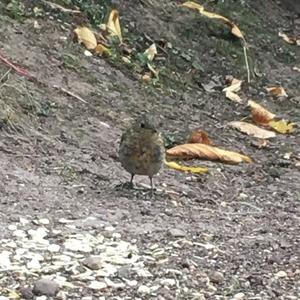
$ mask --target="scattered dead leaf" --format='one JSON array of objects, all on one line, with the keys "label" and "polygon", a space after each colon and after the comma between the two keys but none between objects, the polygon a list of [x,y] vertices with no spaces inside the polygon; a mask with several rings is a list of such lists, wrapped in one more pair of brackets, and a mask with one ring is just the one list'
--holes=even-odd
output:
[{"label": "scattered dead leaf", "polygon": [[268,92],[270,94],[277,97],[286,97],[288,96],[283,87],[279,86],[273,86],[269,87],[266,87],[266,89]]},{"label": "scattered dead leaf", "polygon": [[297,45],[299,46],[300,44],[300,39],[299,39],[294,36],[288,36],[287,34],[279,32],[279,37],[282,37],[284,41],[290,44]]},{"label": "scattered dead leaf", "polygon": [[188,1],[184,3],[179,5],[185,7],[196,10],[202,15],[212,19],[216,19],[220,20],[227,25],[230,29],[232,34],[245,42],[245,39],[241,31],[240,30],[233,22],[226,18],[220,15],[206,11],[203,6],[199,4],[192,1]]},{"label": "scattered dead leaf", "polygon": [[276,136],[276,133],[275,133],[271,131],[260,128],[257,126],[250,123],[239,121],[234,121],[229,123],[230,126],[235,128],[241,131],[242,132],[260,139],[267,139],[272,138]]},{"label": "scattered dead leaf", "polygon": [[109,16],[108,23],[107,21],[106,28],[107,30],[109,35],[112,36],[117,36],[119,39],[120,43],[122,43],[122,36],[121,29],[119,21],[119,15],[118,11],[114,9],[115,10],[112,10]]},{"label": "scattered dead leaf", "polygon": [[170,168],[175,170],[185,172],[189,172],[197,174],[201,174],[209,172],[208,171],[208,169],[204,167],[194,167],[184,166],[172,161],[170,162],[165,161],[165,165]]},{"label": "scattered dead leaf", "polygon": [[208,145],[213,145],[213,144],[212,140],[208,137],[208,134],[204,131],[200,129],[197,129],[192,132],[187,141],[187,143],[200,143]]},{"label": "scattered dead leaf", "polygon": [[223,89],[224,93],[225,91],[226,98],[227,98],[233,101],[238,103],[242,103],[242,99],[235,93],[237,92],[241,89],[241,85],[243,81],[233,78],[229,86]]},{"label": "scattered dead leaf", "polygon": [[289,122],[285,120],[282,120],[276,121],[273,120],[269,122],[268,125],[276,131],[282,134],[290,133],[294,132],[294,124]]},{"label": "scattered dead leaf", "polygon": [[97,54],[101,56],[109,56],[111,53],[110,49],[109,49],[103,45],[102,44],[98,44],[94,50],[95,52],[95,54]]},{"label": "scattered dead leaf", "polygon": [[254,140],[251,144],[260,149],[263,148],[267,147],[268,145],[268,143],[269,141],[265,139],[257,139],[259,140]]},{"label": "scattered dead leaf", "polygon": [[95,49],[97,45],[97,41],[95,36],[94,34],[89,28],[85,27],[77,27],[74,31],[77,36],[78,42],[84,44],[84,47],[85,45],[86,49],[91,50]]},{"label": "scattered dead leaf", "polygon": [[267,125],[270,121],[274,119],[275,115],[254,101],[250,100],[248,101],[248,105],[251,109],[251,113],[252,119],[256,124]]},{"label": "scattered dead leaf", "polygon": [[172,158],[187,159],[192,159],[196,158],[222,162],[236,164],[243,162],[249,163],[253,161],[247,156],[234,152],[225,150],[215,147],[198,143],[194,144],[185,144],[176,146],[166,151],[168,157]]},{"label": "scattered dead leaf", "polygon": [[156,45],[154,42],[149,48],[144,51],[144,53],[146,56],[148,60],[148,61],[152,62],[154,58],[156,54],[157,56],[157,50]]}]

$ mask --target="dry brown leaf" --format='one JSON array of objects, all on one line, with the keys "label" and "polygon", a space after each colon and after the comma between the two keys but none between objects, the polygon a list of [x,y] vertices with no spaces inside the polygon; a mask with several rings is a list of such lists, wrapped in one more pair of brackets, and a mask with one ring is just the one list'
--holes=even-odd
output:
[{"label": "dry brown leaf", "polygon": [[275,133],[271,131],[260,128],[257,126],[250,123],[239,121],[235,121],[229,123],[230,126],[235,128],[241,131],[242,132],[260,139],[267,139],[272,138],[276,136],[276,133]]},{"label": "dry brown leaf", "polygon": [[199,143],[209,145],[213,145],[213,144],[212,140],[208,137],[208,134],[204,131],[200,129],[197,129],[192,132],[187,141],[187,143]]},{"label": "dry brown leaf", "polygon": [[98,44],[94,50],[96,54],[97,54],[101,56],[109,56],[111,53],[110,49],[109,49],[103,45],[102,44]]},{"label": "dry brown leaf", "polygon": [[241,85],[243,81],[235,78],[233,78],[230,84],[230,85],[223,89],[224,93],[225,91],[226,98],[227,98],[233,101],[238,103],[242,103],[242,99],[234,92],[238,92],[241,88]]},{"label": "dry brown leaf", "polygon": [[148,60],[149,61],[151,62],[154,58],[157,53],[157,49],[155,43],[153,43],[149,48],[144,51],[144,53],[146,56]]},{"label": "dry brown leaf", "polygon": [[119,39],[120,43],[122,43],[122,36],[121,29],[119,21],[119,15],[118,11],[114,9],[114,10],[111,11],[108,21],[106,25],[106,28],[110,36],[117,36]]},{"label": "dry brown leaf", "polygon": [[249,100],[248,103],[248,105],[251,109],[252,120],[257,124],[266,125],[272,120],[274,119],[275,115],[257,103],[251,100]]},{"label": "dry brown leaf", "polygon": [[296,45],[300,45],[300,39],[298,39],[294,36],[289,36],[284,33],[279,32],[279,37],[282,37],[284,41],[290,44]]},{"label": "dry brown leaf", "polygon": [[179,171],[186,172],[190,172],[196,174],[201,174],[209,172],[207,171],[209,170],[205,167],[202,167],[184,166],[172,161],[170,162],[165,161],[165,165],[170,168]]},{"label": "dry brown leaf", "polygon": [[285,120],[282,120],[276,121],[273,120],[268,123],[269,126],[278,132],[282,134],[291,133],[295,130],[294,128],[294,124],[289,122]]},{"label": "dry brown leaf", "polygon": [[77,36],[78,41],[79,43],[83,43],[86,48],[86,49],[91,50],[95,49],[96,45],[97,47],[97,42],[96,38],[94,34],[89,28],[85,27],[77,27],[74,31]]},{"label": "dry brown leaf", "polygon": [[272,86],[270,87],[266,87],[266,89],[271,95],[279,97],[286,97],[288,96],[283,87],[279,86]]},{"label": "dry brown leaf", "polygon": [[243,162],[249,163],[253,161],[247,156],[234,152],[225,150],[215,147],[198,143],[194,144],[185,144],[176,146],[166,151],[168,157],[174,158],[185,159],[192,159],[196,158],[222,162],[235,164]]},{"label": "dry brown leaf", "polygon": [[227,25],[230,29],[232,34],[237,37],[243,40],[244,43],[245,41],[245,39],[241,31],[240,30],[233,22],[226,18],[220,15],[206,11],[203,6],[199,4],[192,1],[188,1],[178,6],[181,6],[197,10],[199,13],[209,18],[214,19],[218,19],[220,20]]}]

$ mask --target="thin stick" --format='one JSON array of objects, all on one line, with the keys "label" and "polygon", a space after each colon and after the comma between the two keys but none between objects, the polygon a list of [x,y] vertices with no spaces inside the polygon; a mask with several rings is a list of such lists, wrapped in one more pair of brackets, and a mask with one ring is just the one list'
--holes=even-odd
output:
[{"label": "thin stick", "polygon": [[76,99],[82,102],[87,104],[88,102],[79,96],[70,91],[65,89],[65,88],[60,87],[56,85],[53,86],[53,87],[58,89],[70,96],[71,96]]},{"label": "thin stick", "polygon": [[58,9],[62,11],[63,12],[72,13],[77,14],[82,12],[80,10],[76,10],[68,9],[58,4],[50,2],[50,1],[43,0],[44,3],[48,5],[53,9]]},{"label": "thin stick", "polygon": [[249,84],[251,80],[250,77],[250,71],[248,61],[246,46],[246,44],[243,44],[243,49],[245,61],[245,63],[247,71],[247,80]]}]

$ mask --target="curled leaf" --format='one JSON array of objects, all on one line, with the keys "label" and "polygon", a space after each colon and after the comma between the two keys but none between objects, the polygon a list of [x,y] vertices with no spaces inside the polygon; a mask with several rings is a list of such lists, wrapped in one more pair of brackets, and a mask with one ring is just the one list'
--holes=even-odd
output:
[{"label": "curled leaf", "polygon": [[294,124],[289,122],[285,120],[282,120],[276,121],[273,120],[268,123],[269,126],[278,132],[282,134],[291,133],[295,130],[294,128]]},{"label": "curled leaf", "polygon": [[212,19],[218,19],[220,20],[227,25],[230,29],[232,34],[237,37],[241,39],[245,42],[245,39],[241,31],[240,30],[233,22],[226,18],[220,15],[206,11],[203,6],[199,4],[192,1],[188,1],[178,6],[181,6],[193,9],[198,11],[202,15]]},{"label": "curled leaf", "polygon": [[259,124],[266,125],[272,120],[274,119],[275,115],[254,101],[250,100],[248,101],[248,105],[251,109],[251,113],[252,119],[255,123]]},{"label": "curled leaf", "polygon": [[172,158],[187,159],[192,159],[196,158],[210,160],[215,161],[219,161],[227,163],[237,164],[242,162],[251,163],[252,161],[250,157],[234,152],[225,150],[215,147],[207,145],[196,143],[198,144],[185,144],[176,146],[166,151],[168,157]]},{"label": "curled leaf", "polygon": [[194,167],[184,166],[172,161],[170,162],[165,161],[165,165],[170,168],[176,170],[184,172],[190,172],[196,174],[200,174],[207,173],[208,171],[208,169],[204,167]]},{"label": "curled leaf", "polygon": [[286,97],[288,96],[283,87],[279,86],[270,86],[272,87],[267,87],[266,90],[272,95],[278,97]]},{"label": "curled leaf", "polygon": [[294,45],[298,45],[299,47],[300,43],[300,39],[298,39],[294,36],[288,36],[287,34],[279,32],[279,37],[282,37],[283,40],[288,43]]},{"label": "curled leaf", "polygon": [[239,130],[242,132],[260,139],[267,139],[275,137],[276,135],[274,132],[260,128],[257,126],[250,123],[239,121],[235,121],[229,123],[230,126]]},{"label": "curled leaf", "polygon": [[101,56],[109,56],[111,53],[110,49],[109,49],[103,45],[102,44],[98,44],[95,49],[95,51],[94,49],[95,53]]},{"label": "curled leaf", "polygon": [[240,103],[242,102],[242,99],[235,93],[238,92],[241,88],[242,80],[240,80],[233,78],[229,86],[223,89],[223,91],[225,91],[226,98],[227,98],[235,102]]},{"label": "curled leaf", "polygon": [[157,49],[155,43],[153,43],[149,48],[144,51],[144,53],[146,56],[149,62],[151,62],[154,58],[157,53]]},{"label": "curled leaf", "polygon": [[189,137],[187,141],[187,143],[200,143],[208,145],[213,145],[213,143],[206,132],[200,129],[196,129],[198,130],[193,131]]},{"label": "curled leaf", "polygon": [[85,27],[78,27],[73,31],[75,32],[77,36],[78,42],[83,44],[84,45],[86,49],[91,50],[95,49],[97,45],[97,41],[95,35],[89,28]]},{"label": "curled leaf", "polygon": [[119,21],[119,15],[118,11],[114,9],[114,10],[111,11],[108,21],[106,25],[106,28],[110,36],[117,36],[119,39],[120,43],[122,43],[122,36],[121,29]]}]

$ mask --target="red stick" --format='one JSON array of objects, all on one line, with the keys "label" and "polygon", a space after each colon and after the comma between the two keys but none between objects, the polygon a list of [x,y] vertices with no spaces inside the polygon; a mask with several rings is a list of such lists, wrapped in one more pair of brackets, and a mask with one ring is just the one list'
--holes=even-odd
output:
[{"label": "red stick", "polygon": [[30,78],[32,77],[29,72],[25,69],[17,66],[11,62],[0,52],[0,61],[7,65],[14,70],[15,70],[16,73],[22,76],[28,77]]}]

